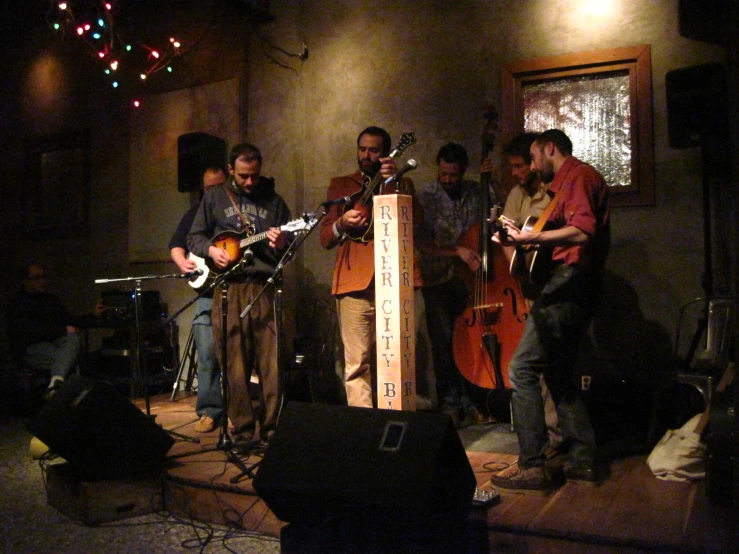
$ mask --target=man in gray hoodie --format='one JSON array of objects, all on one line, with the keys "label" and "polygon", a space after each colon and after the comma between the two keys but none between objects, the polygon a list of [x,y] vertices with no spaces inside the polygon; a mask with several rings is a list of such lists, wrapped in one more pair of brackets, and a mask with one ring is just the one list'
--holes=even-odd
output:
[{"label": "man in gray hoodie", "polygon": [[[239,266],[229,277],[227,296],[227,365],[223,365],[221,344],[223,334],[221,294],[215,291],[212,312],[212,323],[219,364],[225,368],[229,387],[227,412],[234,429],[233,443],[236,450],[247,452],[254,446],[257,428],[249,391],[249,383],[252,372],[256,372],[260,383],[259,438],[266,443],[276,428],[279,401],[277,334],[273,304],[274,291],[271,286],[259,297],[246,317],[239,316],[259,293],[274,270],[287,243],[287,234],[278,228],[290,220],[290,211],[283,199],[276,193],[273,179],[261,176],[262,157],[258,148],[250,144],[240,144],[233,147],[229,155],[229,177],[226,183],[205,193],[194,219],[187,241],[189,252],[205,259],[212,271],[221,272]],[[241,246],[242,239],[263,232],[265,239],[256,242],[246,249]]]}]

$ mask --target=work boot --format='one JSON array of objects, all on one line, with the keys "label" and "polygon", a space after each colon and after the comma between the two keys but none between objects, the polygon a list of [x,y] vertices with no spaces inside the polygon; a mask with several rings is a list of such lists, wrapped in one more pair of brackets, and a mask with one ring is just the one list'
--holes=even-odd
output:
[{"label": "work boot", "polygon": [[492,485],[501,491],[534,495],[539,496],[546,496],[555,488],[553,483],[547,476],[543,466],[539,466],[523,469],[516,465],[495,475],[491,479]]},{"label": "work boot", "polygon": [[203,414],[200,419],[195,425],[194,430],[199,433],[207,433],[213,431],[216,427],[216,421],[210,416]]}]

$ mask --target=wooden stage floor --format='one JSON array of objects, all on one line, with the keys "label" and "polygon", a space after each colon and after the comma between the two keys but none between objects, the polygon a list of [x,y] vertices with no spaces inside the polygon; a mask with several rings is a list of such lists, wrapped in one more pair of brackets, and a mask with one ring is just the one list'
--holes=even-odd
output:
[{"label": "wooden stage floor", "polygon": [[[706,498],[703,482],[681,483],[662,481],[653,476],[646,464],[646,456],[638,455],[612,461],[610,478],[599,485],[570,481],[549,496],[541,497],[503,493],[499,503],[487,508],[487,515],[473,514],[477,518],[486,517],[489,552],[556,552],[620,553],[648,551],[667,552],[736,552],[739,544],[739,528],[736,507],[711,505]],[[169,394],[151,398],[150,412],[165,429],[200,439],[200,444],[178,440],[169,452],[164,490],[165,508],[173,513],[205,522],[232,525],[261,534],[277,537],[285,524],[276,518],[253,488],[251,477],[245,476],[231,483],[241,472],[220,450],[200,452],[216,446],[219,431],[197,435],[193,429],[196,419],[194,408],[195,397],[182,394],[175,402],[169,402]],[[516,460],[516,455],[487,452],[466,451],[480,488],[490,488],[490,475]],[[261,459],[257,454],[243,460],[247,467]]]}]

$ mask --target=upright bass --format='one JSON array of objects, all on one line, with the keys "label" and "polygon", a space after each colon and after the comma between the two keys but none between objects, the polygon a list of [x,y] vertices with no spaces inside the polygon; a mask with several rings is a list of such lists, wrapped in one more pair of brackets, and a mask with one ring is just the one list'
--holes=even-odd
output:
[{"label": "upright bass", "polygon": [[[455,362],[460,372],[468,381],[482,388],[499,390],[510,388],[508,365],[522,334],[527,316],[525,299],[522,294],[519,283],[511,274],[501,245],[491,241],[491,225],[497,218],[498,203],[491,211],[490,187],[491,183],[491,173],[481,173],[481,212],[478,222],[470,228],[462,238],[460,244],[478,252],[481,258],[480,268],[474,274],[467,268],[462,268],[460,276],[467,284],[469,295],[468,306],[455,323],[453,339],[453,350]],[[485,112],[486,124],[482,134],[482,158],[484,161],[495,146],[498,113],[491,105]]]}]

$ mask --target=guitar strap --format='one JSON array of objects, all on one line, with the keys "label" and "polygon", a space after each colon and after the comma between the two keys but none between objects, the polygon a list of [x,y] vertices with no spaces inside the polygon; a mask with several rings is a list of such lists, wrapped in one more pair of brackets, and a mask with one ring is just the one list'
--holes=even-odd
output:
[{"label": "guitar strap", "polygon": [[542,231],[562,194],[565,187],[561,187],[543,211],[534,225],[531,231],[533,233]]},{"label": "guitar strap", "polygon": [[[252,227],[247,221],[236,202],[234,197],[231,191],[224,184],[224,190],[229,198],[235,210],[242,222],[243,232],[249,234],[250,230],[252,234],[256,231]],[[245,269],[243,268],[238,271],[243,274],[245,273]]]},{"label": "guitar strap", "polygon": [[248,233],[251,226],[246,220],[235,200],[235,199],[231,191],[226,187],[223,188],[229,198],[237,214],[241,220],[243,227],[243,231]]}]

